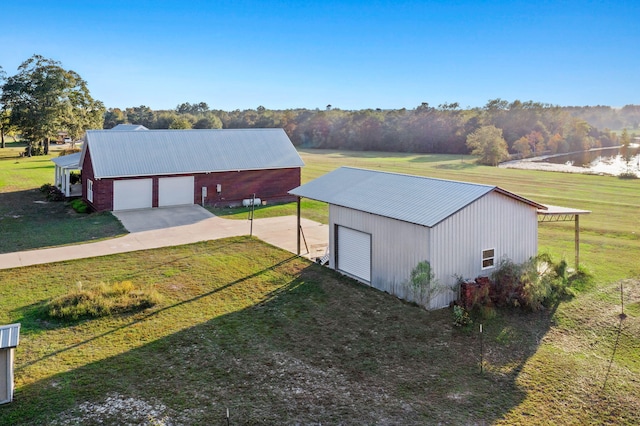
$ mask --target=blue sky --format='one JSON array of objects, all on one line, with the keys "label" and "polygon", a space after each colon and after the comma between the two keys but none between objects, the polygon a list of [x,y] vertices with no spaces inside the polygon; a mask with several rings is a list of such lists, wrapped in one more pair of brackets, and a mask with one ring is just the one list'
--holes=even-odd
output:
[{"label": "blue sky", "polygon": [[174,108],[182,102],[207,102],[211,108],[228,110],[252,108],[262,105],[271,109],[336,107],[343,109],[416,107],[425,101],[434,106],[447,102],[457,102],[463,107],[483,106],[491,98],[530,100],[560,105],[611,105],[640,104],[640,2],[636,1],[304,1],[200,0],[118,1],[14,0],[0,7],[3,30],[0,34],[0,64],[9,75],[16,73],[18,65],[35,53],[60,61],[65,68],[75,70],[87,81],[92,95],[110,107],[150,106],[153,110]]}]

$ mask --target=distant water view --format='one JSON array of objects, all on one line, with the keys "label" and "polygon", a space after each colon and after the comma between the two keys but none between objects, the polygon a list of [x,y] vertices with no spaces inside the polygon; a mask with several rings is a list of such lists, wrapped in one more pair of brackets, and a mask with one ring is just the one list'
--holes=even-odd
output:
[{"label": "distant water view", "polygon": [[621,147],[595,149],[581,152],[550,156],[538,161],[543,162],[584,168],[593,173],[614,175],[618,175],[625,172],[631,172],[640,177],[640,146],[634,143],[629,149],[626,159]]}]

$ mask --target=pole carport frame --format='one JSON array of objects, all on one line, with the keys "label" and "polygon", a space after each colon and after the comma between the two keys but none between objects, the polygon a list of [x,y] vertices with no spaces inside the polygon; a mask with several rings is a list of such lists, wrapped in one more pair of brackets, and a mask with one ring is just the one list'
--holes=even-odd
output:
[{"label": "pole carport frame", "polygon": [[575,255],[575,268],[578,269],[579,265],[579,252],[580,234],[579,221],[580,215],[590,214],[592,212],[590,211],[550,205],[544,205],[547,209],[540,209],[537,211],[539,223],[550,222],[570,221],[574,221],[575,225],[574,235]]}]

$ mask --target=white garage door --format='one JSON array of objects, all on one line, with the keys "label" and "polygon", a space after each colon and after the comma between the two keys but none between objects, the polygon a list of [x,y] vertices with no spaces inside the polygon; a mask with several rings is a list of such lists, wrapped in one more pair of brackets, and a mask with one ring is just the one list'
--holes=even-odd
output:
[{"label": "white garage door", "polygon": [[362,280],[369,283],[371,278],[371,235],[345,227],[338,226],[337,231],[337,269]]},{"label": "white garage door", "polygon": [[113,202],[113,210],[124,210],[148,208],[152,208],[152,179],[132,179],[130,180],[118,180],[114,181]]},{"label": "white garage door", "polygon": [[158,188],[158,206],[160,207],[164,206],[187,205],[194,204],[194,176],[185,176],[181,177],[160,178]]}]

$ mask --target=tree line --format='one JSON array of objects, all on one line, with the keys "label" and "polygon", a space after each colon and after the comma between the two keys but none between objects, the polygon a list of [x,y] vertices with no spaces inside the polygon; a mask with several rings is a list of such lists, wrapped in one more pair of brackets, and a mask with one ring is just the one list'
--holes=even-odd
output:
[{"label": "tree line", "polygon": [[[632,131],[640,128],[640,106],[628,105],[620,109],[605,107],[563,107],[531,101],[491,99],[482,107],[462,109],[458,103],[445,103],[434,107],[425,102],[411,109],[384,109],[344,110],[327,105],[325,109],[301,109],[273,110],[260,106],[254,109],[228,111],[211,109],[206,102],[178,104],[174,110],[154,110],[144,105],[134,107],[105,109],[104,105],[91,97],[85,81],[74,71],[64,69],[58,61],[35,55],[20,65],[17,74],[7,77],[0,67],[0,79],[3,83],[0,99],[0,131],[4,148],[4,134],[19,133],[28,144],[27,154],[40,150],[46,153],[51,139],[62,133],[77,141],[87,129],[103,128],[108,129],[120,124],[138,124],[154,129],[283,128],[296,146],[306,148],[390,151],[401,152],[467,154],[479,148],[468,141],[471,135],[491,135],[492,140],[503,140],[507,153],[528,156],[543,153],[562,153],[618,145],[619,137],[610,128],[629,127]],[[612,125],[599,128],[595,123]]]},{"label": "tree line", "polygon": [[171,110],[154,111],[145,106],[122,109],[113,108],[106,111],[104,129],[123,123],[140,124],[150,129],[191,128],[283,128],[296,146],[306,148],[389,151],[404,152],[465,154],[470,152],[466,137],[484,126],[493,126],[501,130],[510,153],[528,156],[544,152],[559,153],[618,145],[618,135],[607,129],[601,130],[573,114],[570,108],[530,101],[524,102],[517,100],[511,102],[494,98],[481,108],[463,109],[456,103],[447,103],[432,107],[426,102],[412,109],[391,109],[340,110],[329,105],[324,109],[301,109],[273,110],[260,106],[254,109],[228,111],[211,110],[204,101],[196,104],[184,103]]}]

